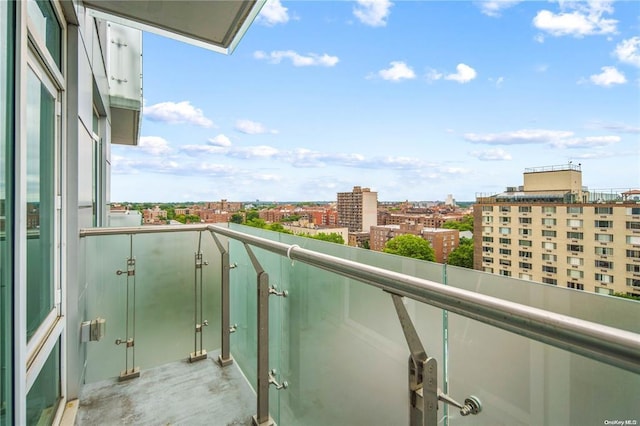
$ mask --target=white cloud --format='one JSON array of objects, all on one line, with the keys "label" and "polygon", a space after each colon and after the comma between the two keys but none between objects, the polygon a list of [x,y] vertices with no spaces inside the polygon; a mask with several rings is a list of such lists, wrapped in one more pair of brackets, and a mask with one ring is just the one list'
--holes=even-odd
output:
[{"label": "white cloud", "polygon": [[491,145],[515,145],[534,144],[547,145],[556,148],[589,148],[607,146],[618,142],[622,139],[618,136],[598,136],[576,137],[574,132],[570,131],[547,130],[541,129],[524,129],[516,131],[499,133],[480,134],[474,133],[468,133],[464,135],[464,139],[470,142],[475,143]]},{"label": "white cloud", "polygon": [[624,40],[617,45],[614,54],[621,62],[627,63],[635,66],[640,68],[640,37],[636,36],[626,40]]},{"label": "white cloud", "polygon": [[553,36],[566,36],[583,37],[587,35],[614,34],[617,30],[616,26],[618,21],[614,19],[605,18],[603,15],[613,13],[612,0],[591,0],[584,2],[560,2],[560,5],[563,10],[557,14],[548,10],[540,10],[532,21],[535,27]]},{"label": "white cloud", "polygon": [[563,140],[562,139],[551,143],[551,145],[561,148],[588,148],[597,147],[608,146],[615,143],[620,142],[621,138],[618,136],[592,136],[590,137],[578,138],[574,138]]},{"label": "white cloud", "polygon": [[198,156],[202,154],[226,154],[230,150],[226,147],[207,145],[185,145],[180,148],[180,150],[188,155],[194,156]]},{"label": "white cloud", "polygon": [[269,53],[258,51],[254,52],[254,58],[262,60],[267,60],[272,63],[276,64],[280,63],[283,59],[287,59],[291,60],[292,64],[297,67],[310,66],[318,66],[333,67],[339,62],[339,58],[336,56],[331,56],[325,53],[321,55],[313,53],[309,53],[305,56],[291,50],[285,51],[273,51]]},{"label": "white cloud", "polygon": [[613,131],[617,133],[621,133],[640,134],[640,127],[636,126],[633,126],[621,123],[604,123],[599,121],[595,121],[588,124],[589,128],[601,129]]},{"label": "white cloud", "polygon": [[542,44],[545,40],[545,38],[543,34],[538,34],[534,36],[534,41],[535,41]]},{"label": "white cloud", "polygon": [[379,71],[378,75],[385,80],[394,81],[398,81],[406,79],[413,79],[416,77],[415,73],[412,68],[405,63],[400,61],[394,61],[390,63],[391,67]]},{"label": "white cloud", "polygon": [[463,63],[457,65],[456,70],[457,68],[457,73],[450,74],[444,77],[447,80],[452,80],[462,84],[470,81],[476,78],[477,73],[474,69],[467,65]]},{"label": "white cloud", "polygon": [[280,0],[268,0],[262,8],[256,22],[269,26],[273,26],[279,24],[286,24],[289,20],[288,9],[281,4]]},{"label": "white cloud", "polygon": [[256,134],[277,134],[278,132],[277,130],[273,130],[266,127],[261,123],[252,121],[250,120],[242,119],[236,121],[235,129],[243,133],[255,135]]},{"label": "white cloud", "polygon": [[223,134],[220,134],[216,136],[216,137],[208,139],[208,143],[211,145],[222,147],[228,147],[232,145],[231,141],[227,136]]},{"label": "white cloud", "polygon": [[442,79],[443,78],[443,74],[434,69],[430,69],[427,71],[426,78],[429,82],[430,82]]},{"label": "white cloud", "polygon": [[229,151],[228,155],[234,157],[246,159],[251,158],[269,158],[277,156],[279,154],[279,150],[273,147],[265,145],[260,146],[244,147]]},{"label": "white cloud", "polygon": [[495,84],[496,88],[501,88],[504,82],[505,78],[501,76],[495,79],[493,78],[489,78],[489,81]]},{"label": "white cloud", "polygon": [[488,16],[495,17],[500,17],[502,11],[515,5],[521,2],[523,0],[484,0],[476,2],[482,13]]},{"label": "white cloud", "polygon": [[170,153],[171,149],[169,146],[167,141],[161,137],[155,136],[141,136],[138,145],[139,149],[152,155],[157,156]]},{"label": "white cloud", "polygon": [[143,110],[144,116],[153,121],[165,122],[171,124],[191,124],[207,128],[213,127],[213,122],[209,119],[205,117],[202,110],[192,106],[189,101],[176,102],[164,102],[149,106],[144,105]]},{"label": "white cloud", "polygon": [[390,13],[390,9],[393,4],[390,0],[357,0],[357,5],[354,7],[353,12],[356,17],[361,22],[366,25],[373,26],[373,27],[386,26],[387,20]]},{"label": "white cloud", "polygon": [[500,148],[492,149],[481,151],[474,151],[469,154],[483,161],[507,161],[512,159],[512,156],[506,151]]},{"label": "white cloud", "polygon": [[595,74],[590,76],[590,80],[592,83],[600,86],[609,87],[616,84],[623,84],[627,82],[626,78],[623,73],[622,73],[612,66],[606,66],[601,68],[602,72],[599,74]]}]

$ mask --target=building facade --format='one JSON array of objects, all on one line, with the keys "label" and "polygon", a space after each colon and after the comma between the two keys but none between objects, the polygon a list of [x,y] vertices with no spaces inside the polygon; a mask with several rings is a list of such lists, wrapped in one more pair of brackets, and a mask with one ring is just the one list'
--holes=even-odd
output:
[{"label": "building facade", "polygon": [[369,232],[370,227],[377,225],[377,192],[373,192],[368,188],[363,188],[359,186],[355,186],[351,192],[342,192],[337,194],[337,202],[338,224],[339,226],[348,228],[349,232]]},{"label": "building facade", "polygon": [[[2,234],[0,240],[0,425],[59,424],[67,402],[78,397],[87,366],[86,343],[81,342],[80,325],[91,318],[85,318],[88,301],[83,267],[78,261],[81,252],[80,229],[107,225],[110,200],[111,143],[138,145],[142,104],[142,32],[131,27],[137,25],[187,40],[180,27],[188,27],[199,45],[210,44],[212,50],[230,53],[261,7],[262,2],[191,2],[189,6],[167,4],[167,10],[142,0],[133,7],[127,2],[27,0],[0,2],[0,187]],[[219,42],[200,33],[185,13],[226,17],[215,21],[225,39]]]},{"label": "building facade", "polygon": [[527,170],[524,175],[524,186],[509,189],[502,194],[478,197],[474,212],[474,268],[487,272],[576,289],[606,294],[620,293],[640,296],[640,199],[636,199],[633,191],[590,192],[582,186],[581,167],[570,164],[566,166],[557,166]]},{"label": "building facade", "polygon": [[386,243],[391,239],[399,235],[410,234],[418,236],[430,242],[431,246],[434,250],[435,257],[435,261],[439,263],[447,263],[448,256],[459,244],[459,231],[455,230],[438,228],[429,228],[419,224],[414,224],[405,223],[397,225],[391,225],[375,226],[371,227],[370,236],[370,250],[383,251]]}]

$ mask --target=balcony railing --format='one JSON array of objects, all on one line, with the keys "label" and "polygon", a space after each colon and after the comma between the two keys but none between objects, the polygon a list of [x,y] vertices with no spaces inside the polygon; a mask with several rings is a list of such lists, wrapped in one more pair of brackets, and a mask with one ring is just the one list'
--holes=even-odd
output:
[{"label": "balcony railing", "polygon": [[182,358],[200,359],[206,350],[220,349],[222,366],[235,361],[257,393],[255,424],[268,424],[271,418],[280,425],[349,424],[462,424],[476,410],[472,424],[588,424],[613,418],[632,419],[637,417],[635,398],[640,392],[640,333],[638,302],[565,289],[459,268],[231,224],[185,226],[88,229],[82,231],[85,256],[87,319],[106,318],[109,332],[107,338],[87,345],[86,383],[109,377],[134,377],[138,371]]}]

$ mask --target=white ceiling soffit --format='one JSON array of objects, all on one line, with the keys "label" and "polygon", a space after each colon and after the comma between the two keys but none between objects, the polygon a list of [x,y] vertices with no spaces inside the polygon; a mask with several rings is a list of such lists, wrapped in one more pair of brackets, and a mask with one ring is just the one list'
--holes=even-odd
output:
[{"label": "white ceiling soffit", "polygon": [[94,16],[113,22],[161,35],[222,53],[231,54],[259,12],[266,0],[128,0],[83,0],[83,4],[89,9]]}]

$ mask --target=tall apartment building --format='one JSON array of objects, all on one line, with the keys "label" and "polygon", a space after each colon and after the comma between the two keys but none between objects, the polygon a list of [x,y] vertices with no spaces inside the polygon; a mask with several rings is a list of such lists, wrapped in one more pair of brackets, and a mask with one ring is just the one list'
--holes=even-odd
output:
[{"label": "tall apartment building", "polygon": [[348,227],[349,232],[369,232],[371,226],[377,225],[377,192],[373,192],[368,188],[362,188],[359,186],[354,186],[353,191],[337,193],[338,226]]},{"label": "tall apartment building", "polygon": [[580,165],[567,165],[525,169],[523,186],[507,188],[506,192],[495,195],[477,197],[474,213],[474,268],[497,274],[582,290],[607,294],[619,293],[640,296],[640,197],[637,190],[598,192],[591,192],[582,186],[582,174]]}]

